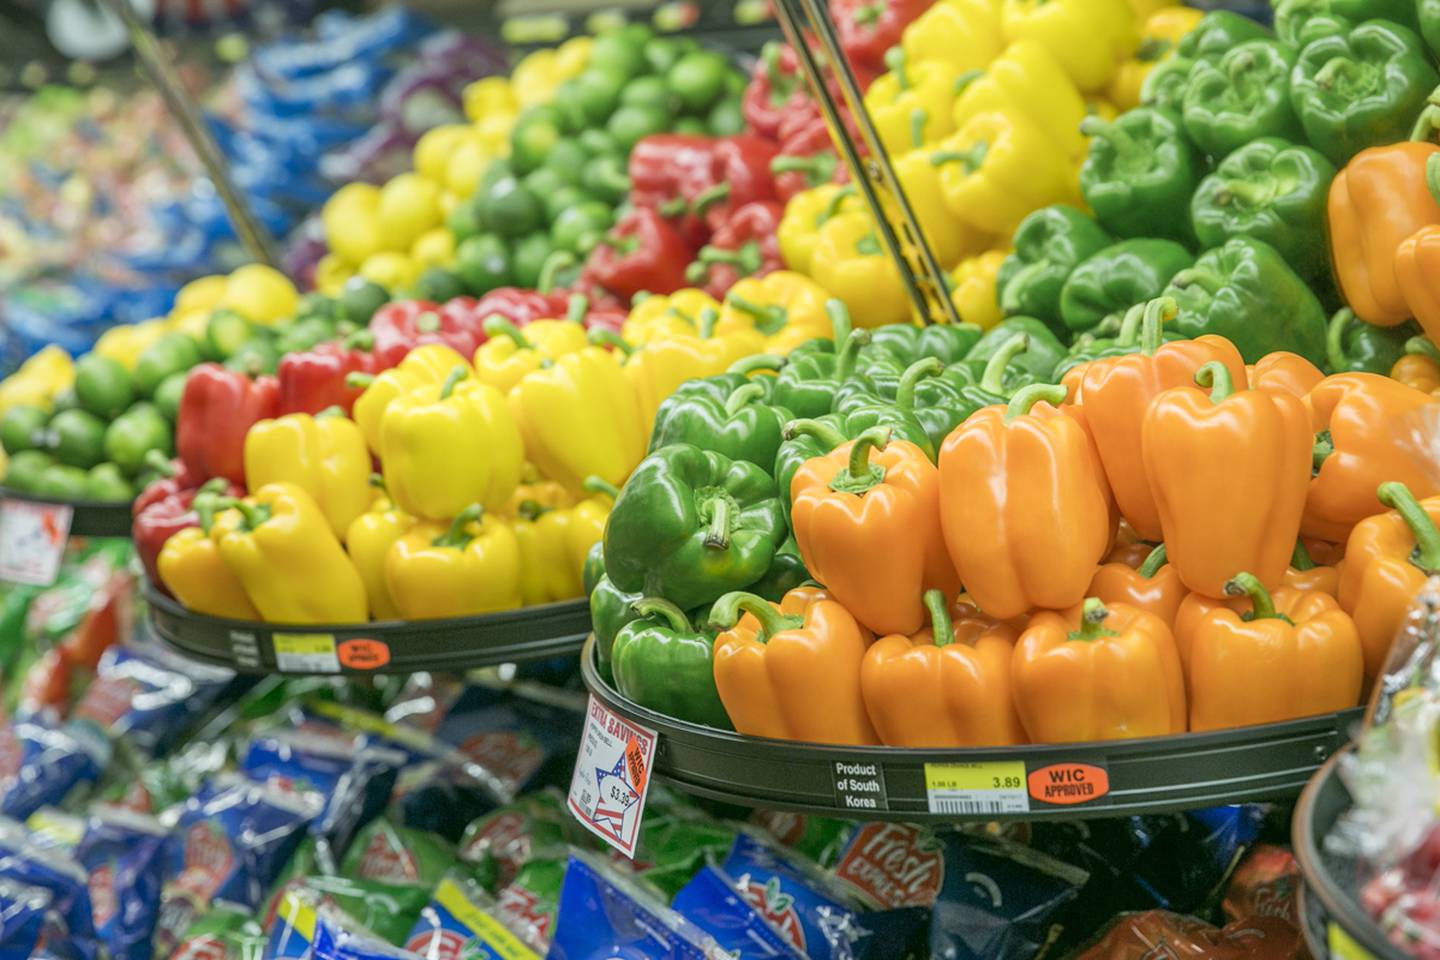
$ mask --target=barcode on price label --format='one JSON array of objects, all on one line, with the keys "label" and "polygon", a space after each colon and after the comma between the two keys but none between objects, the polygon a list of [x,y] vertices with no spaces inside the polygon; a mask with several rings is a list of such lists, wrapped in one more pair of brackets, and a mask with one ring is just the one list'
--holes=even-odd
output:
[{"label": "barcode on price label", "polygon": [[966,815],[1024,813],[1030,809],[1026,786],[1026,774],[1024,761],[1003,761],[986,763],[951,763],[925,764],[925,776],[928,810],[933,813]]}]

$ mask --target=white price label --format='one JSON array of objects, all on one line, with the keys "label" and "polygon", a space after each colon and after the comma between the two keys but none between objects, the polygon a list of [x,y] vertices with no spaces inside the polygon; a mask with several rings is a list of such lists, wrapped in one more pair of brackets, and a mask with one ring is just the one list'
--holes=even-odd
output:
[{"label": "white price label", "polygon": [[0,580],[38,586],[50,586],[57,577],[69,533],[73,512],[70,506],[8,499],[0,504]]},{"label": "white price label", "polygon": [[569,809],[583,826],[629,858],[633,858],[650,781],[658,734],[613,714],[592,695],[589,700],[585,724],[568,798]]},{"label": "white price label", "polygon": [[999,762],[967,764],[959,763],[924,764],[928,810],[933,813],[966,814],[995,814],[1028,812],[1030,808],[1026,785],[1026,772],[1024,761]]},{"label": "white price label", "polygon": [[306,634],[274,633],[272,639],[277,668],[282,672],[327,673],[340,673],[340,666],[335,638],[330,634]]}]

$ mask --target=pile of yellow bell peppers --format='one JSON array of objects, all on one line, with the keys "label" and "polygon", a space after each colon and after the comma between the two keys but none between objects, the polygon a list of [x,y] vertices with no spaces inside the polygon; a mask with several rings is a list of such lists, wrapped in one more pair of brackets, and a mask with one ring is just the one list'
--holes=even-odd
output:
[{"label": "pile of yellow bell peppers", "polygon": [[646,454],[656,409],[684,380],[722,373],[738,360],[760,353],[786,353],[805,341],[833,335],[822,288],[797,273],[782,271],[738,282],[721,303],[697,288],[640,298],[618,333],[582,327],[586,298],[572,297],[570,315],[517,326],[496,315],[485,322],[489,338],[469,359],[440,343],[415,347],[398,366],[369,378],[348,419],[338,408],[318,415],[292,414],[256,423],[245,436],[246,498],[201,494],[195,503],[202,525],[169,538],[157,564],[163,585],[185,606],[210,615],[284,623],[352,623],[375,619],[421,619],[469,616],[581,597],[585,557],[601,537],[613,496]]},{"label": "pile of yellow bell peppers", "polygon": [[440,125],[424,133],[413,150],[413,171],[399,174],[380,187],[361,182],[343,186],[325,203],[321,218],[329,253],[316,266],[316,288],[327,295],[337,295],[350,277],[358,275],[389,290],[408,289],[428,266],[450,267],[455,255],[454,235],[445,227],[445,219],[459,202],[473,195],[490,162],[508,154],[511,131],[523,108],[551,101],[559,84],[581,73],[588,61],[590,37],[577,37],[553,49],[536,50],[518,62],[509,77],[493,76],[474,81],[463,90],[463,105],[468,123]]}]

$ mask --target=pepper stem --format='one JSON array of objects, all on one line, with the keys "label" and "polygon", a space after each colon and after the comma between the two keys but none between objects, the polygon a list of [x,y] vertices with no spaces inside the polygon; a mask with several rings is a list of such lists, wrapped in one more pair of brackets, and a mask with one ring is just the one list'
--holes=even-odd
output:
[{"label": "pepper stem", "polygon": [[925,357],[908,366],[900,378],[895,401],[897,407],[907,410],[914,410],[914,395],[919,382],[923,378],[940,375],[945,369],[943,362],[935,357]]},{"label": "pepper stem", "polygon": [[1069,390],[1062,385],[1040,384],[1032,384],[1021,389],[1013,396],[1008,405],[1003,419],[1007,424],[1020,416],[1028,414],[1036,402],[1045,401],[1057,406],[1064,402]]},{"label": "pepper stem", "polygon": [[848,309],[842,301],[833,298],[827,300],[824,305],[824,309],[831,323],[832,331],[832,338],[837,350],[844,345],[852,331],[852,324]]},{"label": "pepper stem", "polygon": [[856,192],[853,187],[846,186],[838,190],[818,215],[815,222],[816,227],[822,226],[839,213],[842,206],[846,200],[856,196]]},{"label": "pepper stem", "polygon": [[1137,571],[1138,575],[1146,579],[1153,578],[1168,561],[1165,545],[1162,543],[1154,548],[1146,557]]},{"label": "pepper stem", "polygon": [[249,502],[237,499],[225,505],[232,506],[242,514],[244,528],[249,531],[253,531],[271,518],[272,510],[270,505]]},{"label": "pepper stem", "polygon": [[1106,141],[1118,152],[1135,154],[1141,152],[1142,148],[1135,138],[1112,121],[1108,121],[1091,113],[1081,120],[1080,131],[1084,136],[1096,138]]},{"label": "pepper stem", "polygon": [[1334,450],[1333,438],[1329,430],[1325,430],[1316,434],[1312,447],[1312,476],[1317,475],[1323,466],[1324,462],[1333,454]]},{"label": "pepper stem", "polygon": [[567,312],[564,319],[569,322],[578,323],[583,323],[590,304],[589,298],[583,294],[575,293],[570,296],[567,302]]},{"label": "pepper stem", "polygon": [[732,293],[726,297],[726,304],[750,317],[756,329],[769,336],[777,333],[787,323],[788,311],[778,304],[759,304],[749,299]]},{"label": "pepper stem", "polygon": [[1297,538],[1290,562],[1290,566],[1295,570],[1304,572],[1315,569],[1316,565],[1301,539]]},{"label": "pepper stem", "polygon": [[705,546],[723,550],[729,547],[731,530],[733,521],[733,503],[728,496],[720,495],[710,500],[709,504],[711,515],[704,542]]},{"label": "pepper stem", "polygon": [[1199,386],[1211,388],[1210,400],[1217,404],[1234,392],[1233,381],[1229,371],[1221,361],[1211,361],[1204,364],[1196,373],[1194,379]]},{"label": "pepper stem", "polygon": [[1131,345],[1135,343],[1143,327],[1143,320],[1146,304],[1136,304],[1127,309],[1121,321],[1115,340],[1116,345]]},{"label": "pepper stem", "polygon": [[759,383],[747,383],[738,387],[730,393],[725,402],[724,409],[727,417],[733,417],[751,403],[763,397],[765,390]]},{"label": "pepper stem", "polygon": [[517,349],[530,349],[534,347],[523,334],[519,327],[510,320],[499,314],[492,314],[483,321],[482,328],[489,338],[507,337],[513,341]]},{"label": "pepper stem", "polygon": [[175,477],[177,470],[171,459],[166,457],[159,449],[151,449],[144,454],[143,464],[146,468],[163,477]]},{"label": "pepper stem", "polygon": [[1381,503],[1399,513],[1406,523],[1416,541],[1416,547],[1409,557],[1410,562],[1428,574],[1440,572],[1440,531],[1422,505],[1418,502],[1405,484],[1397,481],[1390,481],[1379,485],[1377,496]]},{"label": "pepper stem", "polygon": [[1105,606],[1103,601],[1095,597],[1088,597],[1083,601],[1080,627],[1067,635],[1067,640],[1072,641],[1092,642],[1108,637],[1118,636],[1117,632],[1104,627],[1103,625],[1110,612]]},{"label": "pepper stem", "polygon": [[343,419],[347,416],[344,408],[339,405],[332,405],[323,409],[314,415],[314,419],[332,419],[338,417]]},{"label": "pepper stem", "polygon": [[918,149],[924,145],[924,130],[929,118],[929,112],[923,108],[916,108],[911,111],[909,118],[910,134],[913,149]]},{"label": "pepper stem", "polygon": [[718,312],[712,307],[707,306],[700,311],[697,326],[697,335],[702,339],[710,339],[714,334],[715,327],[719,318]]},{"label": "pepper stem", "polygon": [[788,422],[784,425],[782,433],[784,439],[788,441],[803,436],[813,437],[829,450],[833,450],[845,442],[843,434],[832,426],[822,421],[813,419],[796,419]]},{"label": "pepper stem", "polygon": [[1141,329],[1141,350],[1146,355],[1154,355],[1163,341],[1163,325],[1178,315],[1178,303],[1172,297],[1162,297],[1151,300],[1146,304]]},{"label": "pepper stem", "polygon": [[990,146],[987,141],[979,141],[966,148],[955,150],[938,151],[931,154],[929,159],[932,166],[940,166],[954,162],[961,162],[967,174],[972,174],[984,164]]},{"label": "pepper stem", "polygon": [[229,488],[229,481],[222,477],[215,477],[200,486],[199,492],[203,493],[208,492],[218,494],[222,494]]},{"label": "pepper stem", "polygon": [[586,477],[582,484],[582,489],[589,493],[606,496],[613,500],[618,498],[621,492],[619,488],[598,475],[591,474]]},{"label": "pepper stem", "polygon": [[710,616],[710,627],[719,630],[731,630],[745,612],[755,617],[759,624],[756,640],[763,644],[778,633],[803,627],[803,618],[781,614],[773,604],[754,594],[742,591],[734,591],[724,595],[713,605]]},{"label": "pepper stem", "polygon": [[691,205],[693,212],[698,216],[703,216],[708,209],[715,204],[726,200],[731,192],[731,186],[727,181],[712,186],[702,191],[695,196]]},{"label": "pepper stem", "polygon": [[223,498],[212,491],[203,491],[194,498],[192,506],[197,515],[201,531],[208,537],[211,532],[215,516],[224,506],[235,505],[226,502],[228,498]]},{"label": "pepper stem", "polygon": [[456,365],[447,377],[442,386],[439,395],[439,400],[446,400],[452,395],[458,384],[468,376],[468,369],[463,365]]},{"label": "pepper stem", "polygon": [[856,437],[850,450],[846,469],[836,475],[830,484],[830,490],[861,496],[884,480],[884,468],[877,464],[871,464],[869,458],[872,449],[884,449],[890,441],[892,433],[891,428],[877,425],[866,430]]},{"label": "pepper stem", "polygon": [[982,374],[979,386],[982,391],[999,396],[1003,388],[1003,376],[1009,364],[1015,357],[1028,350],[1030,341],[1029,334],[1021,333],[1007,340],[987,362]]},{"label": "pepper stem", "polygon": [[956,77],[952,85],[952,96],[958,98],[977,80],[984,76],[984,71],[981,69],[972,69],[963,72]]},{"label": "pepper stem", "polygon": [[1239,572],[1226,583],[1224,587],[1226,595],[1234,597],[1248,596],[1252,604],[1252,610],[1245,619],[1249,620],[1272,619],[1288,619],[1276,611],[1272,596],[1257,577],[1247,572]]},{"label": "pepper stem", "polygon": [[543,294],[547,294],[555,287],[558,273],[578,263],[576,257],[568,251],[560,250],[551,253],[543,263],[536,285],[537,291]]},{"label": "pepper stem", "polygon": [[671,630],[677,633],[695,633],[693,625],[683,610],[670,601],[659,597],[645,597],[631,603],[631,610],[641,617],[658,616],[666,621]]},{"label": "pepper stem", "polygon": [[1428,141],[1440,124],[1440,106],[1437,106],[1437,100],[1440,100],[1440,90],[1432,91],[1427,100],[1427,104],[1421,112],[1412,128],[1409,140],[1414,141]]},{"label": "pepper stem", "polygon": [[1227,203],[1227,198],[1235,198],[1252,207],[1259,207],[1267,204],[1271,201],[1274,191],[1258,184],[1243,180],[1231,178],[1223,181],[1221,194],[1218,199],[1221,204]]},{"label": "pepper stem", "polygon": [[368,478],[368,482],[369,486],[373,487],[388,495],[388,489],[382,473],[378,472],[371,472]]},{"label": "pepper stem", "polygon": [[1344,339],[1345,334],[1357,318],[1351,308],[1345,307],[1338,310],[1331,319],[1327,327],[1326,342],[1326,359],[1332,371],[1337,373],[1345,371],[1349,365],[1349,360],[1346,354]]},{"label": "pepper stem", "polygon": [[870,343],[871,335],[868,330],[862,328],[850,331],[841,348],[836,367],[835,383],[843,383],[852,377],[861,348]]},{"label": "pepper stem", "polygon": [[726,370],[727,373],[735,373],[746,375],[759,371],[777,371],[785,365],[786,358],[778,354],[757,354],[734,361]]},{"label": "pepper stem", "polygon": [[1427,160],[1425,173],[1427,190],[1436,203],[1440,203],[1440,154],[1432,154]]},{"label": "pepper stem", "polygon": [[447,531],[432,541],[432,546],[446,548],[464,548],[474,538],[465,531],[470,524],[478,522],[483,514],[483,507],[478,503],[474,503],[463,509],[453,520]]},{"label": "pepper stem", "polygon": [[345,378],[345,384],[347,388],[364,390],[371,386],[376,380],[376,375],[363,373],[358,371],[347,374]]},{"label": "pepper stem", "polygon": [[588,331],[587,338],[588,342],[596,346],[609,347],[619,351],[628,357],[634,354],[637,348],[624,339],[621,335],[612,330],[597,327]]},{"label": "pepper stem", "polygon": [[923,602],[930,616],[933,643],[937,647],[942,647],[954,642],[953,623],[948,607],[947,599],[943,591],[936,589],[926,590],[923,596]]},{"label": "pepper stem", "polygon": [[907,58],[902,47],[897,44],[884,53],[884,62],[886,66],[895,76],[900,91],[905,91],[911,89],[911,84],[907,68]]}]

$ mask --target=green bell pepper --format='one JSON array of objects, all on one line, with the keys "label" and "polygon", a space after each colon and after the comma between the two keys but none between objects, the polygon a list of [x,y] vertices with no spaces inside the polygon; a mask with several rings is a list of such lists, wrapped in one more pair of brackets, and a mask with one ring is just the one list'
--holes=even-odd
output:
[{"label": "green bell pepper", "polygon": [[277,351],[281,354],[305,352],[319,344],[336,336],[335,324],[321,317],[311,317],[296,322],[282,329],[276,336],[274,342]]},{"label": "green bell pepper", "polygon": [[[749,590],[768,600],[778,602],[791,590],[813,580],[800,555],[795,539],[792,534],[777,550],[769,569],[761,579],[752,584]],[[784,499],[788,500],[788,494]]]},{"label": "green bell pepper", "polygon": [[1319,366],[1326,362],[1326,318],[1320,303],[1304,280],[1294,273],[1275,248],[1257,239],[1242,236],[1229,239],[1223,246],[1204,252],[1192,267],[1178,272],[1163,293],[1175,300],[1180,307],[1173,327],[1190,339],[1205,334],[1218,334],[1232,341],[1248,364],[1278,349],[1295,352]]},{"label": "green bell pepper", "polygon": [[890,428],[892,438],[908,441],[921,449],[931,461],[935,460],[936,451],[931,437],[916,416],[914,395],[916,387],[921,378],[941,372],[945,366],[936,358],[924,358],[907,368],[897,383],[895,393],[888,399],[882,395],[858,393],[848,394],[843,403],[837,394],[836,412],[844,416],[844,432],[852,437],[872,427],[881,426]]},{"label": "green bell pepper", "polygon": [[903,368],[924,357],[935,357],[948,364],[960,361],[984,333],[978,325],[967,323],[937,323],[924,326],[913,324],[890,324],[871,330],[870,344],[864,352],[871,353],[883,350],[891,354]]},{"label": "green bell pepper", "polygon": [[1372,20],[1384,20],[1401,24],[1413,30],[1419,27],[1415,0],[1279,0],[1274,5],[1275,31],[1280,40],[1298,50],[1317,39],[1333,35],[1347,36],[1361,22]]},{"label": "green bell pepper", "polygon": [[150,451],[157,450],[168,457],[173,453],[173,437],[170,425],[154,405],[142,402],[133,406],[110,424],[104,432],[103,445],[105,458],[117,464],[130,476],[137,474],[143,466]]},{"label": "green bell pepper", "polygon": [[537,287],[546,264],[555,249],[548,231],[543,228],[536,232],[525,236],[515,242],[511,260],[511,269],[516,285],[526,288],[532,289]]},{"label": "green bell pepper", "polygon": [[1067,328],[1077,332],[1091,330],[1112,314],[1122,315],[1132,306],[1159,296],[1175,275],[1193,264],[1194,259],[1184,247],[1174,241],[1162,239],[1134,239],[1120,242],[1097,253],[1074,269],[1063,289],[1061,299],[1061,317]]},{"label": "green bell pepper", "polygon": [[150,397],[164,379],[174,373],[186,371],[198,364],[203,359],[199,345],[194,338],[186,334],[176,331],[164,335],[141,353],[132,372],[131,377],[135,391],[141,397]]},{"label": "green bell pepper", "polygon": [[42,474],[56,462],[51,455],[35,448],[16,453],[9,458],[4,477],[5,486],[24,492],[34,491]]},{"label": "green bell pepper", "polygon": [[611,663],[617,691],[640,705],[681,720],[727,730],[733,729],[716,689],[713,673],[713,636],[695,628],[680,608],[664,598],[646,597],[631,604],[640,617],[622,627],[615,638],[611,654]]},{"label": "green bell pepper", "polygon": [[1337,172],[1333,164],[1315,149],[1274,137],[1263,137],[1232,152],[1198,187],[1191,203],[1192,221],[1202,248],[1217,247],[1233,236],[1251,236],[1273,245],[1298,274],[1312,280],[1327,271],[1326,212],[1330,184]]},{"label": "green bell pepper", "polygon": [[1073,368],[1099,359],[1139,352],[1153,353],[1160,343],[1185,338],[1174,330],[1162,329],[1161,323],[1172,319],[1178,310],[1172,298],[1159,298],[1144,304],[1137,304],[1131,307],[1117,325],[1111,326],[1118,319],[1113,315],[1094,330],[1077,337],[1066,358],[1057,365],[1050,379],[1057,383]]},{"label": "green bell pepper", "polygon": [[634,611],[632,604],[641,598],[641,593],[621,591],[606,575],[602,575],[588,595],[592,626],[592,631],[595,636],[598,665],[603,676],[610,680],[612,673],[611,664],[613,644],[619,632],[625,625],[638,618],[639,614]]},{"label": "green bell pepper", "polygon": [[866,329],[852,330],[838,354],[818,352],[790,356],[775,378],[773,394],[774,403],[791,411],[799,418],[819,417],[832,411],[838,387],[849,379],[855,371],[861,348],[868,344],[871,335]]},{"label": "green bell pepper", "polygon": [[118,361],[100,354],[89,353],[76,360],[74,388],[81,408],[103,419],[113,418],[131,405],[136,399],[134,387],[130,373]]},{"label": "green bell pepper", "polygon": [[1035,317],[1055,330],[1063,330],[1060,315],[1061,290],[1073,269],[1091,256],[1114,243],[1115,239],[1086,214],[1068,204],[1057,204],[1034,211],[1019,224],[1013,239],[1014,253],[1005,259],[997,275],[1000,305],[1007,316],[1020,315]]},{"label": "green bell pepper", "polygon": [[85,498],[91,500],[107,502],[128,502],[134,498],[136,492],[117,463],[100,463],[90,470],[87,476]]},{"label": "green bell pepper", "polygon": [[1291,79],[1291,100],[1309,142],[1337,166],[1343,166],[1357,153],[1369,147],[1403,141],[1409,137],[1413,123],[1440,78],[1420,37],[1404,26],[1383,21],[1369,21],[1345,35],[1323,36],[1303,48]]},{"label": "green bell pepper", "polygon": [[543,203],[514,176],[506,176],[480,193],[478,210],[481,222],[487,231],[507,238],[516,238],[529,234],[545,227],[545,213]]},{"label": "green bell pepper", "polygon": [[712,601],[725,593],[754,583],[769,569],[774,553],[788,534],[774,481],[761,467],[682,443],[665,447],[647,456],[632,474],[614,505],[606,526],[605,564],[608,575],[620,589],[664,597],[687,609]]},{"label": "green bell pepper", "polygon": [[1275,41],[1255,40],[1234,47],[1218,60],[1203,59],[1196,61],[1190,73],[1182,111],[1185,132],[1202,151],[1213,157],[1226,157],[1233,151],[1260,137],[1274,136],[1292,140],[1300,139],[1301,130],[1288,96],[1289,77],[1297,55],[1289,48]]},{"label": "green bell pepper", "polygon": [[1188,243],[1194,240],[1189,218],[1189,200],[1204,170],[1204,161],[1184,133],[1180,115],[1164,108],[1140,107],[1109,121],[1089,115],[1081,123],[1082,132],[1095,138],[1079,175],[1082,195],[1104,228],[1122,237],[1156,236]]},{"label": "green bell pepper", "polygon": [[1419,31],[1433,56],[1440,59],[1440,0],[1418,0],[1416,8],[1419,25]]},{"label": "green bell pepper", "polygon": [[[107,458],[104,441],[107,434],[107,428],[103,421],[88,412],[76,409],[57,414],[50,420],[47,431],[48,446],[59,463],[87,470]],[[127,414],[122,414],[120,419],[124,419]]]},{"label": "green bell pepper", "polygon": [[[738,361],[726,373],[684,381],[661,405],[656,418],[657,425],[670,398],[705,397],[723,405],[732,393],[741,386],[753,384],[762,388],[761,400],[768,403],[773,402],[773,393],[776,377],[762,374],[751,376],[750,371],[769,369],[778,369],[785,362],[783,357],[768,354],[748,357]],[[771,367],[764,366],[772,363]]]},{"label": "green bell pepper", "polygon": [[966,357],[967,363],[980,366],[988,372],[989,361],[1008,346],[1018,332],[1027,336],[1025,351],[1016,355],[1006,369],[1016,369],[1040,380],[1049,376],[1054,367],[1065,355],[1066,349],[1044,323],[1032,317],[1014,317],[1002,321],[988,331]]},{"label": "green bell pepper", "polygon": [[499,287],[513,285],[512,252],[504,238],[492,233],[483,233],[464,240],[456,250],[456,270],[473,295],[481,295]]},{"label": "green bell pepper", "polygon": [[33,492],[41,496],[50,497],[60,500],[81,500],[87,498],[88,482],[88,474],[84,469],[62,464],[56,464],[45,469],[39,476],[34,485]]},{"label": "green bell pepper", "polygon": [[1190,73],[1198,61],[1218,59],[1235,46],[1254,40],[1273,39],[1275,35],[1254,20],[1229,11],[1220,10],[1207,13],[1196,26],[1177,43],[1174,55],[1158,64],[1146,79],[1142,89],[1142,102],[1148,106],[1155,106],[1180,111],[1189,85]]},{"label": "green bell pepper", "polygon": [[[375,312],[389,302],[390,296],[383,286],[356,276],[345,283],[339,301],[341,318],[359,326],[368,325]],[[238,346],[245,338],[235,341],[234,346]]]},{"label": "green bell pepper", "polygon": [[1013,391],[1036,379],[1014,361],[1028,349],[1030,337],[1023,333],[1012,333],[1009,339],[990,357],[978,379],[969,362],[963,362],[941,369],[932,365],[929,375],[913,383],[913,399],[898,398],[896,403],[909,403],[910,412],[918,420],[937,451],[941,448],[946,437],[962,422],[982,407],[1006,401]]},{"label": "green bell pepper", "polygon": [[43,444],[45,428],[50,419],[50,415],[40,407],[23,404],[18,404],[9,408],[0,418],[0,449],[11,455],[24,451],[38,448]]},{"label": "green bell pepper", "polygon": [[582,569],[582,578],[583,588],[587,597],[594,591],[601,578],[605,576],[603,554],[603,539],[594,543],[587,553]]},{"label": "green bell pepper", "polygon": [[[523,175],[541,166],[549,150],[563,138],[566,119],[556,106],[545,104],[530,107],[520,115],[511,131],[511,149],[508,168],[513,170],[515,174]],[[481,190],[485,190],[489,185],[482,179]]]},{"label": "green bell pepper", "polygon": [[1341,308],[1332,318],[1327,329],[1326,356],[1330,373],[1366,372],[1388,376],[1392,367],[1406,353],[1406,343],[1415,332],[1412,325],[1408,323],[1393,327],[1378,327],[1360,320],[1350,308]]},{"label": "green bell pepper", "polygon": [[782,439],[783,424],[794,418],[786,408],[770,406],[764,403],[765,388],[758,383],[748,382],[734,389],[722,402],[706,396],[688,395],[667,409],[662,420],[658,415],[651,435],[650,450],[654,451],[674,443],[688,443],[723,455],[733,460],[744,460],[757,465],[768,473],[773,467],[775,456]]},{"label": "green bell pepper", "polygon": [[777,452],[774,473],[784,518],[789,524],[791,505],[791,485],[795,474],[804,462],[815,457],[824,456],[849,439],[845,431],[844,418],[837,414],[827,414],[816,418],[804,418],[793,420],[785,426],[783,442]]},{"label": "green bell pepper", "polygon": [[597,199],[583,202],[560,213],[551,226],[550,237],[555,249],[584,256],[614,224],[614,214],[609,205]]}]

